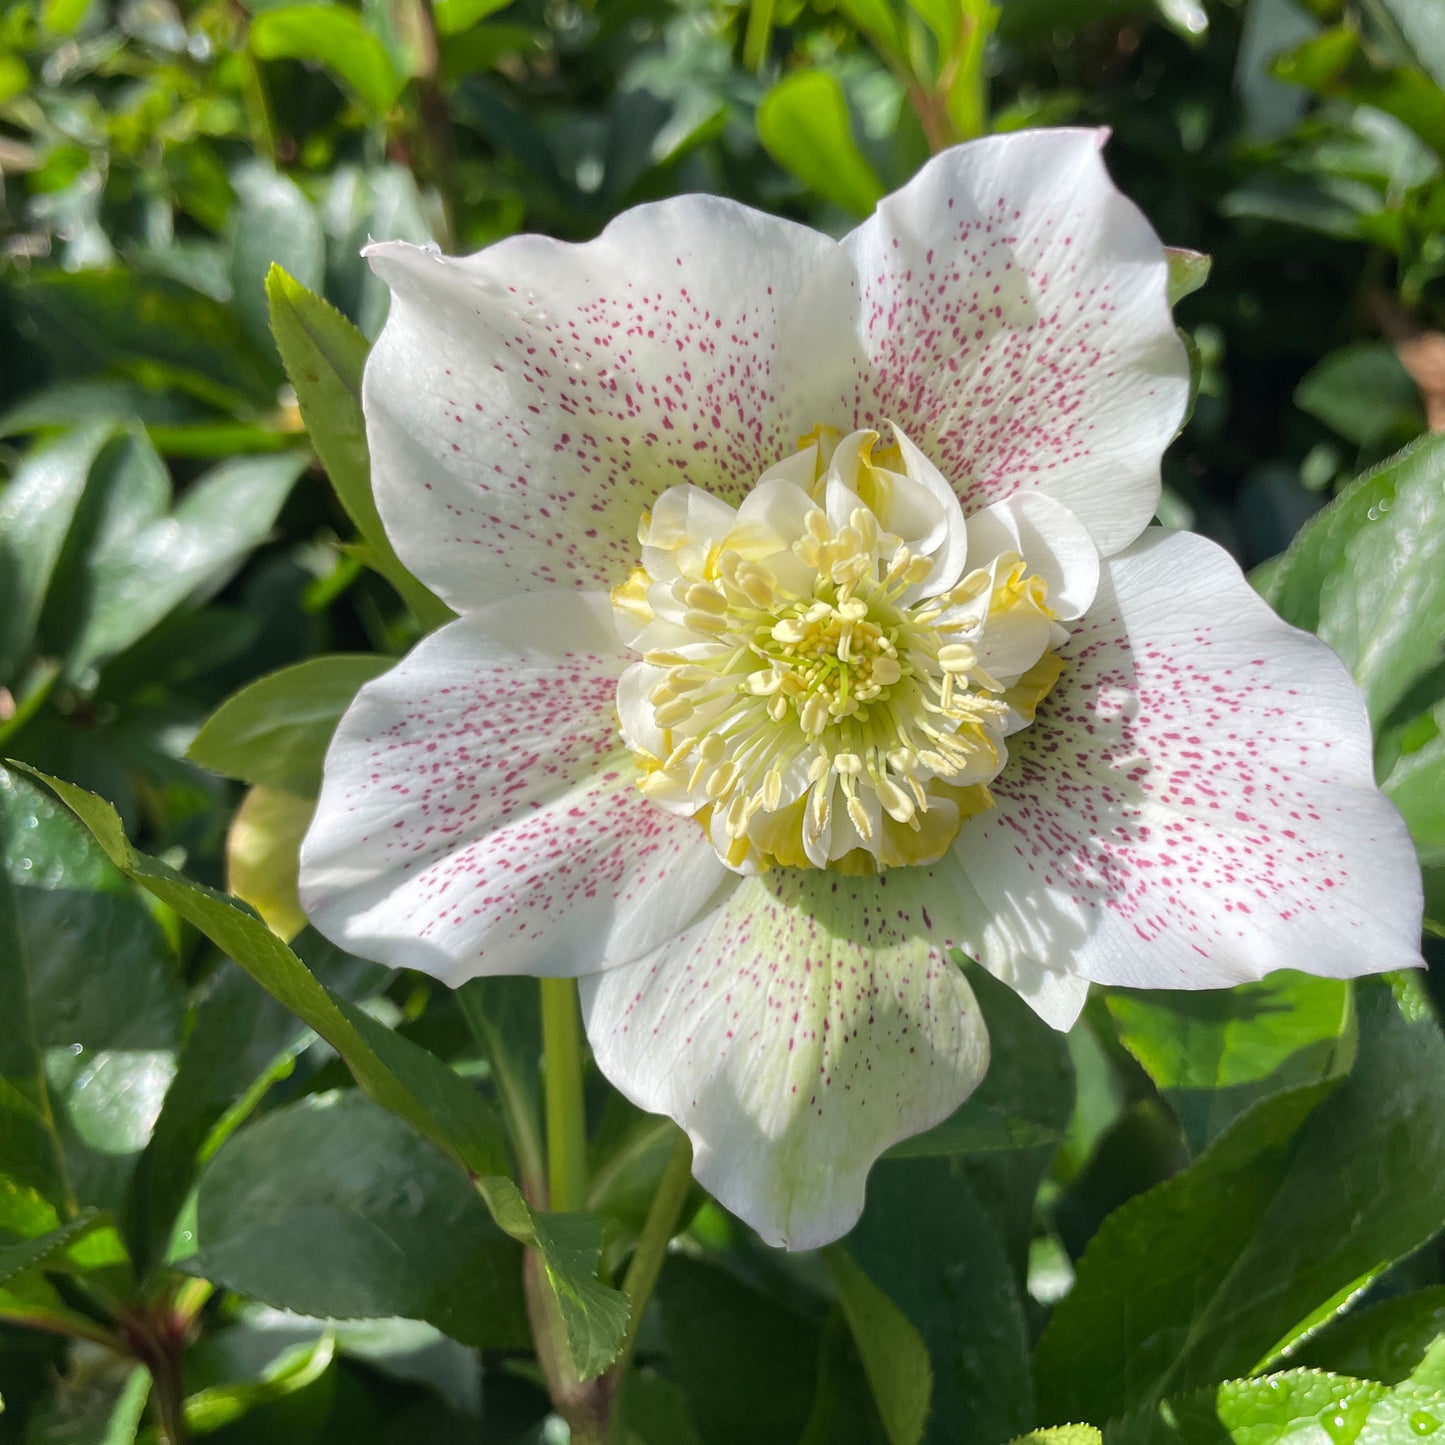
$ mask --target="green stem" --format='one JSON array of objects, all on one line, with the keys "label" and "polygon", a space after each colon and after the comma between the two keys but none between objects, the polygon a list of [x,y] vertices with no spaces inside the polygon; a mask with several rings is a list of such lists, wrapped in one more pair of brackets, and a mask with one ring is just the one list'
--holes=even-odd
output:
[{"label": "green stem", "polygon": [[544,1055],[549,1194],[549,1207],[557,1212],[580,1211],[587,1206],[587,1144],[583,1089],[580,1018],[575,980],[568,978],[544,978],[540,980]]},{"label": "green stem", "polygon": [[632,1358],[646,1305],[655,1286],[691,1184],[692,1149],[688,1136],[679,1129],[675,1143],[652,1202],[634,1253],[623,1281],[623,1289],[630,1301],[630,1320],[622,1349],[610,1372],[622,1383]]}]

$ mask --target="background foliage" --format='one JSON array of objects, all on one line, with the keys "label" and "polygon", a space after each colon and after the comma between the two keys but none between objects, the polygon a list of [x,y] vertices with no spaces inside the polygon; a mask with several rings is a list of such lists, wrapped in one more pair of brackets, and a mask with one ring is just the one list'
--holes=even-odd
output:
[{"label": "background foliage", "polygon": [[[1445,933],[1445,443],[1445,265],[1445,12],[1436,0],[758,0],[306,0],[8,0],[0,15],[0,743],[5,754],[111,801],[0,771],[0,1441],[68,1445],[157,1440],[537,1443],[564,1439],[533,1360],[520,1279],[524,1249],[546,1262],[579,1369],[606,1370],[628,1326],[623,1272],[672,1149],[672,1126],[636,1114],[591,1077],[590,1215],[537,1215],[511,1179],[537,1174],[535,985],[505,979],[450,992],[345,956],[302,927],[293,875],[329,729],[358,686],[448,614],[394,559],[370,501],[356,384],[387,301],[358,254],[371,234],[473,249],[521,228],[584,239],[624,206],[686,190],[717,191],[840,233],[943,143],[1032,124],[1109,125],[1111,170],[1169,243],[1211,254],[1212,280],[1178,305],[1200,374],[1194,415],[1166,459],[1165,523],[1196,527],[1230,545],[1285,617],[1326,637],[1356,670],[1378,732],[1378,773],[1418,840],[1432,935]],[[1439,972],[1351,986],[1289,973],[1229,994],[1099,993],[1065,1040],[985,977],[975,983],[995,1042],[993,1072],[957,1117],[876,1169],[863,1222],[843,1245],[810,1257],[771,1253],[694,1190],[645,1319],[620,1412],[632,1445],[860,1445],[1027,1440],[1121,1445],[1445,1440],[1445,1061]]]}]

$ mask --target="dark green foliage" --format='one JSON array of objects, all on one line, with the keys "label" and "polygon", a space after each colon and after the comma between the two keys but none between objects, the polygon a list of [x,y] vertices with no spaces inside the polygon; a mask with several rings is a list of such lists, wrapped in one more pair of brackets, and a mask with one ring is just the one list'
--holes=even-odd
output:
[{"label": "dark green foliage", "polygon": [[373,236],[471,250],[523,229],[585,240],[625,206],[701,189],[842,234],[944,143],[1035,124],[1108,126],[1109,169],[1172,247],[1170,289],[1197,374],[1194,412],[1165,459],[1161,518],[1225,542],[1285,618],[1324,637],[1357,675],[1377,734],[1376,775],[1410,826],[1424,871],[1430,974],[1356,986],[1288,972],[1225,994],[1098,991],[1067,1042],[995,980],[969,967],[994,1054],[987,1079],[951,1119],[889,1151],[853,1236],[821,1256],[772,1254],[691,1189],[617,1407],[626,1445],[1409,1445],[1445,1436],[1444,1055],[1437,1018],[1445,911],[1445,440],[1445,251],[1445,20],[1438,0],[936,0],[341,0],[299,4],[14,0],[0,22],[0,730],[0,894],[0,1445],[162,1445],[169,1400],[193,1437],[226,1445],[548,1445],[555,1439],[522,1292],[525,1259],[579,1377],[603,1375],[630,1335],[625,1275],[677,1137],[588,1074],[588,1212],[549,1214],[538,998],[532,980],[476,980],[450,1000],[425,981],[359,961],[307,930],[287,943],[225,889],[267,908],[296,884],[295,836],[313,806],[332,729],[359,687],[452,613],[397,557],[371,497],[361,375],[389,299],[360,253]]}]

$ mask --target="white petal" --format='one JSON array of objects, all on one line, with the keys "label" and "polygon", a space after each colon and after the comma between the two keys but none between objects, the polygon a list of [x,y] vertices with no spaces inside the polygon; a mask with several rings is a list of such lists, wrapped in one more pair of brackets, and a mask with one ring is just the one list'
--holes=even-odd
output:
[{"label": "white petal", "polygon": [[640,796],[630,758],[620,750],[613,713],[620,660],[605,596],[556,593],[525,598],[525,608],[500,604],[452,623],[426,639],[390,672],[364,687],[340,724],[328,754],[321,798],[302,852],[301,889],[304,908],[321,931],[361,955],[431,973],[453,985],[484,972],[577,973],[638,956],[684,928],[710,900],[726,872],[696,822],[671,817]]},{"label": "white petal", "polygon": [[1166,300],[1167,261],[1161,244],[1138,210],[1113,187],[1100,159],[1101,132],[1037,131],[991,137],[942,153],[842,243],[856,260],[862,292],[864,347],[876,375],[861,400],[857,426],[892,419],[939,464],[971,512],[1023,488],[1042,490],[1070,507],[1106,556],[1135,538],[1153,515],[1160,492],[1159,458],[1183,418],[1189,370]]},{"label": "white petal", "polygon": [[451,259],[397,242],[368,249],[373,268],[393,289],[391,316],[367,363],[364,398],[378,508],[403,561],[462,611],[513,592],[557,585],[605,588],[620,582],[635,561],[638,517],[667,486],[689,481],[735,504],[763,470],[791,451],[857,376],[851,261],[832,240],[717,197],[689,196],[637,208],[616,219],[596,241],[574,246],[535,236],[513,237],[469,258]]},{"label": "white petal", "polygon": [[1011,763],[992,784],[997,806],[965,825],[954,850],[990,913],[964,941],[983,956],[1026,956],[1099,982],[1149,987],[1213,988],[1289,967],[1337,978],[1417,964],[1422,895],[1413,850],[1399,815],[1374,787],[1369,730],[1360,696],[1337,657],[1321,642],[1282,623],[1252,591],[1229,556],[1199,536],[1151,530],[1126,553],[1106,563],[1097,600],[1064,649],[1066,671],[1030,729],[1013,737]]},{"label": "white petal", "polygon": [[884,1148],[949,1116],[978,1083],[987,1065],[987,1034],[962,972],[946,958],[946,925],[928,912],[948,907],[932,870],[919,868],[849,879],[821,871],[781,870],[739,881],[726,903],[682,937],[647,959],[582,983],[588,1035],[602,1071],[641,1108],[673,1116],[693,1138],[696,1177],[722,1202],[770,1242],[798,1249],[819,1246],[847,1232],[862,1210],[867,1171]]},{"label": "white petal", "polygon": [[1070,621],[1085,614],[1097,591],[1100,568],[1099,554],[1087,530],[1069,510],[1044,493],[1024,491],[993,504],[967,519],[969,568],[986,566],[1003,551],[1016,551],[1024,558],[1030,572],[1039,574],[1048,585],[1048,604],[1063,618]]}]

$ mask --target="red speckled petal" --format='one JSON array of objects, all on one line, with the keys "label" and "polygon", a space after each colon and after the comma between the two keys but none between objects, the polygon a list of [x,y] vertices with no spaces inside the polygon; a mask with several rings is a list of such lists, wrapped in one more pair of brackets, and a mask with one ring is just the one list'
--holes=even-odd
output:
[{"label": "red speckled petal", "polygon": [[759,476],[820,421],[837,421],[838,397],[853,389],[857,371],[851,262],[834,241],[802,227],[714,197],[689,196],[637,208],[616,219],[595,242],[574,246],[535,236],[513,237],[469,258],[455,260],[398,242],[369,248],[372,266],[394,291],[391,315],[367,365],[364,398],[378,507],[403,561],[462,612],[520,589],[554,586],[611,587],[635,564],[639,516],[665,488],[688,481],[736,505]]},{"label": "red speckled petal", "polygon": [[1124,554],[1106,563],[1097,599],[1065,648],[1066,671],[1030,729],[1010,739],[1011,762],[992,786],[997,807],[966,824],[954,851],[990,914],[970,931],[964,945],[990,959],[1032,958],[1100,982],[1133,986],[1198,988],[1231,985],[1285,966],[1334,977],[1417,965],[1422,893],[1413,848],[1399,815],[1374,787],[1369,730],[1362,701],[1341,662],[1322,642],[1285,624],[1257,597],[1226,553],[1197,535],[1151,530]]},{"label": "red speckled petal", "polygon": [[947,1117],[975,1089],[988,1063],[987,1033],[966,980],[945,953],[957,923],[940,915],[953,907],[934,870],[919,867],[861,879],[803,870],[779,870],[738,881],[727,901],[677,940],[639,962],[581,982],[588,1033],[599,1066],[620,1090],[645,1110],[672,1115],[694,1141],[696,1178],[769,1242],[797,1249],[816,1247],[845,1234],[862,1211],[866,1173],[884,1148]]},{"label": "red speckled petal", "polygon": [[1167,260],[1161,243],[1139,211],[1113,187],[1100,157],[1101,131],[1034,131],[993,137],[940,154],[843,243],[855,258],[862,293],[864,350],[878,373],[860,402],[860,423],[890,418],[939,465],[971,512],[1025,487],[1043,490],[1062,502],[1084,523],[1105,556],[1129,544],[1149,521],[1159,500],[1159,459],[1182,419],[1188,393],[1188,364],[1166,301]]},{"label": "red speckled petal", "polygon": [[301,899],[318,929],[363,956],[431,973],[453,985],[482,973],[572,974],[637,957],[688,926],[729,876],[695,821],[672,818],[637,792],[630,761],[620,749],[614,715],[615,681],[622,667],[606,597],[558,592],[482,610],[428,637],[390,672],[363,688],[332,740],[318,810],[302,851]]}]

